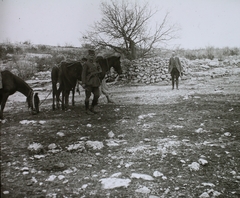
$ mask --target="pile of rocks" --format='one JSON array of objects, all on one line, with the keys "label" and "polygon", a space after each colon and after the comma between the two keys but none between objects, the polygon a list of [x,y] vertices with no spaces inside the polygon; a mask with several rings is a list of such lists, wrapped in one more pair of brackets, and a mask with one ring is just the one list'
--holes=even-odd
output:
[{"label": "pile of rocks", "polygon": [[[169,59],[157,57],[153,57],[155,58],[142,59],[138,59],[133,61],[127,72],[127,79],[132,82],[137,83],[143,83],[147,84],[156,83],[163,81],[167,81],[170,80],[170,74],[168,74],[168,69]],[[185,59],[181,59],[181,63],[184,69],[184,70],[187,74],[189,65],[187,60]]]},{"label": "pile of rocks", "polygon": [[[130,66],[127,68],[126,75],[127,80],[134,83],[143,83],[148,84],[157,83],[163,81],[168,81],[172,78],[168,72],[168,70],[169,58],[165,58],[155,57],[154,58],[140,59],[135,60],[131,62]],[[200,59],[192,60],[192,61],[185,58],[180,58],[181,63],[183,68],[183,80],[188,78],[190,76],[195,72],[207,71],[208,70],[219,67],[240,66],[240,59],[226,59],[222,61],[220,61],[217,59],[209,60],[211,59]]]}]

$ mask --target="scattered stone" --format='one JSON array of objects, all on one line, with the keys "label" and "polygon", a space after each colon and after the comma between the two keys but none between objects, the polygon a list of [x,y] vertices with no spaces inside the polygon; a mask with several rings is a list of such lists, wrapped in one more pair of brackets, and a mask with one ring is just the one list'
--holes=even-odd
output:
[{"label": "scattered stone", "polygon": [[68,146],[67,149],[69,151],[78,151],[83,152],[85,149],[85,143],[81,141],[80,141],[76,143]]},{"label": "scattered stone", "polygon": [[178,118],[179,121],[184,121],[184,118]]},{"label": "scattered stone", "polygon": [[1,120],[0,118],[0,123],[4,124],[5,123],[8,121],[5,119]]},{"label": "scattered stone", "polygon": [[130,179],[113,178],[112,178],[102,178],[104,179],[100,179],[101,185],[102,183],[102,188],[105,189],[112,189],[116,188],[123,187],[127,188],[129,185],[131,181]]},{"label": "scattered stone", "polygon": [[57,171],[60,171],[65,169],[65,164],[61,162],[60,162],[56,164],[54,164],[53,169]]},{"label": "scattered stone", "polygon": [[123,174],[120,172],[117,173],[114,173],[114,174],[109,177],[111,178],[117,178]]},{"label": "scattered stone", "polygon": [[167,177],[166,176],[162,176],[163,181],[164,180],[167,180]]},{"label": "scattered stone", "polygon": [[230,137],[231,135],[231,133],[230,132],[226,132],[225,131],[224,136]]},{"label": "scattered stone", "polygon": [[180,129],[184,127],[180,125],[172,125],[168,128],[171,129],[175,128],[173,129]]},{"label": "scattered stone", "polygon": [[185,164],[187,162],[184,160],[180,160],[181,163]]},{"label": "scattered stone", "polygon": [[199,128],[194,131],[197,133],[202,133],[206,131],[202,128]]},{"label": "scattered stone", "polygon": [[163,173],[162,173],[158,171],[154,171],[153,176],[155,177],[159,177],[163,176]]},{"label": "scattered stone", "polygon": [[238,176],[234,177],[238,180],[240,180],[240,176]]},{"label": "scattered stone", "polygon": [[102,142],[96,141],[87,141],[86,144],[86,146],[93,149],[94,150],[101,150],[104,146]]},{"label": "scattered stone", "polygon": [[56,147],[58,146],[54,143],[53,143],[49,145],[48,146],[49,151],[50,150],[58,148]]},{"label": "scattered stone", "polygon": [[64,179],[66,177],[63,175],[59,175],[58,178],[60,180]]},{"label": "scattered stone", "polygon": [[90,124],[85,125],[90,128],[91,127],[93,126]]},{"label": "scattered stone", "polygon": [[32,154],[38,154],[42,152],[43,152],[43,147],[40,143],[36,143],[34,142],[28,146],[28,151]]},{"label": "scattered stone", "polygon": [[151,190],[145,186],[136,190],[134,191],[138,193],[148,194],[152,191]]},{"label": "scattered stone", "polygon": [[88,185],[89,184],[86,184],[82,185],[81,189],[86,189]]},{"label": "scattered stone", "polygon": [[57,176],[54,175],[50,175],[48,179],[45,180],[47,181],[54,181]]},{"label": "scattered stone", "polygon": [[68,180],[64,180],[63,183],[64,184],[68,183]]},{"label": "scattered stone", "polygon": [[47,122],[43,120],[40,120],[38,123],[43,125],[44,124]]},{"label": "scattered stone", "polygon": [[7,195],[8,193],[9,195],[9,191],[3,191],[3,194]]},{"label": "scattered stone", "polygon": [[29,168],[28,167],[24,167],[20,170],[24,172],[25,171],[29,171]]},{"label": "scattered stone", "polygon": [[208,193],[206,192],[202,193],[199,197],[200,198],[209,198],[210,197]]},{"label": "scattered stone", "polygon": [[111,130],[108,134],[109,139],[110,138],[113,138],[115,135]]},{"label": "scattered stone", "polygon": [[141,179],[150,181],[155,179],[151,176],[146,174],[132,173],[131,176],[131,178]]},{"label": "scattered stone", "polygon": [[129,162],[125,164],[125,168],[127,168],[133,165],[135,163],[131,162]]},{"label": "scattered stone", "polygon": [[214,187],[216,186],[212,183],[202,183],[203,186]]},{"label": "scattered stone", "polygon": [[19,122],[20,124],[24,125],[33,124],[37,123],[37,121],[31,120],[23,120]]},{"label": "scattered stone", "polygon": [[159,196],[151,195],[150,194],[149,198],[161,198]]},{"label": "scattered stone", "polygon": [[152,140],[148,138],[146,138],[145,137],[144,142],[150,142]]},{"label": "scattered stone", "polygon": [[191,164],[187,166],[189,167],[191,171],[198,171],[200,168],[200,164],[196,162],[194,162]]},{"label": "scattered stone", "polygon": [[57,135],[61,137],[64,137],[66,135],[62,132],[58,132]]},{"label": "scattered stone", "polygon": [[34,155],[34,158],[39,159],[44,158],[46,156],[44,155]]},{"label": "scattered stone", "polygon": [[110,147],[119,146],[119,145],[115,140],[109,139],[111,140],[106,140],[107,143],[105,144]]},{"label": "scattered stone", "polygon": [[198,161],[198,162],[200,165],[204,165],[208,164],[208,161],[204,159],[200,158]]}]

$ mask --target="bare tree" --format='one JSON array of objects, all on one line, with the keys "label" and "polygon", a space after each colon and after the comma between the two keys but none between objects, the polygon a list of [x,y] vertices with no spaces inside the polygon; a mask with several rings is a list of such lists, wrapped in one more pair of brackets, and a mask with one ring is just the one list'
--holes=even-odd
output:
[{"label": "bare tree", "polygon": [[157,13],[157,10],[153,11],[150,7],[148,2],[141,6],[138,2],[133,3],[126,0],[118,1],[111,0],[111,3],[102,2],[100,7],[102,14],[102,19],[99,21],[94,23],[94,25],[90,31],[88,31],[84,37],[86,39],[94,46],[103,47],[108,47],[119,53],[123,54],[127,57],[131,59],[135,59],[137,53],[138,57],[143,57],[149,54],[153,48],[158,47],[159,44],[165,43],[171,39],[175,38],[175,34],[178,29],[176,25],[168,25],[168,19],[169,13],[166,13],[160,24],[156,23],[155,27],[149,27],[150,23],[150,19]]}]

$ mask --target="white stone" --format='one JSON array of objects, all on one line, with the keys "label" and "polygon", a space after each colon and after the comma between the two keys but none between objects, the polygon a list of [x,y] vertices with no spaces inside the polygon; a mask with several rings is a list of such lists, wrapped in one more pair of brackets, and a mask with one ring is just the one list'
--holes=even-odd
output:
[{"label": "white stone", "polygon": [[112,178],[117,178],[123,174],[120,172],[116,173],[115,173],[110,176]]},{"label": "white stone", "polygon": [[48,179],[45,180],[47,181],[54,181],[57,176],[54,175],[50,175]]},{"label": "white stone", "polygon": [[93,126],[91,124],[87,124],[87,128],[88,126],[89,128]]},{"label": "white stone", "polygon": [[112,178],[102,178],[104,179],[100,179],[101,185],[102,183],[102,188],[105,189],[112,189],[120,187],[128,187],[131,181],[130,179],[113,178]]},{"label": "white stone", "polygon": [[108,134],[109,139],[110,138],[113,138],[115,135],[111,130]]},{"label": "white stone", "polygon": [[224,136],[230,137],[231,135],[231,133],[230,132],[226,132],[225,131]]},{"label": "white stone", "polygon": [[158,171],[154,171],[153,176],[155,177],[159,177],[163,176],[163,173],[162,173]]},{"label": "white stone", "polygon": [[44,158],[46,156],[44,155],[34,155],[34,158],[39,159]]},{"label": "white stone", "polygon": [[146,194],[148,194],[152,191],[150,189],[145,186],[144,187],[137,189],[135,192]]},{"label": "white stone", "polygon": [[151,176],[146,174],[132,173],[131,176],[131,178],[141,179],[151,181],[149,180],[153,180],[155,179]]},{"label": "white stone", "polygon": [[204,165],[208,164],[208,161],[204,159],[200,158],[198,161],[198,162],[200,165]]},{"label": "white stone", "polygon": [[101,150],[104,146],[102,142],[96,141],[88,141],[87,140],[86,145],[94,150]]},{"label": "white stone", "polygon": [[33,120],[23,120],[18,123],[25,125],[31,124],[35,124],[37,122]]},{"label": "white stone", "polygon": [[41,121],[40,119],[39,124],[43,124],[42,125],[46,123],[46,121],[42,120]]},{"label": "white stone", "polygon": [[210,197],[208,193],[206,192],[202,193],[199,197],[200,198],[209,198]]},{"label": "white stone", "polygon": [[191,164],[187,166],[189,167],[191,171],[198,171],[200,168],[200,164],[196,162],[194,162]]},{"label": "white stone", "polygon": [[216,186],[212,183],[202,183],[203,186],[215,187]]},{"label": "white stone", "polygon": [[64,179],[66,177],[63,175],[59,175],[58,178],[60,180]]},{"label": "white stone", "polygon": [[56,149],[57,147],[58,146],[54,143],[53,143],[49,145],[48,144],[48,149],[53,150],[51,149]]},{"label": "white stone", "polygon": [[88,185],[89,184],[84,184],[84,186],[83,184],[81,188],[83,189],[86,189]]},{"label": "white stone", "polygon": [[62,132],[58,132],[57,135],[61,137],[65,136],[66,135]]}]

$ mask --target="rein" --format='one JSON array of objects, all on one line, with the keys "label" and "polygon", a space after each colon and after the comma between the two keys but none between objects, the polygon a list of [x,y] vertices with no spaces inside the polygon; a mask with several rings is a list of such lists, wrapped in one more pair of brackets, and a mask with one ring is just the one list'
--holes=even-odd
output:
[{"label": "rein", "polygon": [[48,97],[52,92],[52,89],[45,98],[39,105],[39,107],[45,102]]}]

